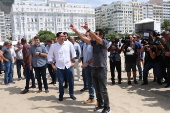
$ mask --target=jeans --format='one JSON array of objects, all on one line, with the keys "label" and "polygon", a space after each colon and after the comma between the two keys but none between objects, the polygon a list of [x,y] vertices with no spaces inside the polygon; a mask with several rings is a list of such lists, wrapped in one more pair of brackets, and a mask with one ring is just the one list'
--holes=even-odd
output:
[{"label": "jeans", "polygon": [[94,99],[94,90],[92,76],[92,67],[89,66],[84,69],[87,83],[88,83],[89,95],[89,99]]},{"label": "jeans", "polygon": [[56,84],[56,76],[55,72],[52,67],[51,64],[47,64],[48,70],[50,75],[52,79],[52,83],[55,84]]},{"label": "jeans", "polygon": [[13,74],[12,70],[13,66],[12,68],[12,62],[8,62],[4,61],[5,69],[4,80],[4,84],[8,84],[8,83],[12,82],[12,72]]},{"label": "jeans", "polygon": [[112,77],[111,80],[114,81],[115,81],[115,67],[118,73],[118,80],[121,81],[121,61],[112,62],[110,59],[110,63],[111,77]]},{"label": "jeans", "polygon": [[25,69],[25,72],[26,84],[25,89],[29,90],[27,89],[29,89],[29,84],[31,78],[32,81],[32,86],[35,86],[35,76],[34,78],[33,70],[30,70],[30,64],[28,62],[25,66],[24,71]]},{"label": "jeans", "polygon": [[21,67],[23,64],[23,60],[18,60],[17,58],[16,63],[16,65],[18,78],[21,78]]},{"label": "jeans", "polygon": [[63,69],[57,69],[56,74],[58,78],[59,86],[59,98],[63,98],[64,92],[63,84],[64,82],[64,78],[66,77],[68,81],[69,85],[69,91],[70,97],[74,96],[74,81],[72,71],[72,67],[68,68],[67,70],[67,68]]},{"label": "jeans", "polygon": [[12,70],[12,77],[13,79],[14,71],[14,63],[11,64]]},{"label": "jeans", "polygon": [[142,78],[143,76],[141,64],[141,60],[138,65],[137,63],[137,66],[139,74],[139,78]]},{"label": "jeans", "polygon": [[83,67],[82,72],[82,74],[84,86],[84,89],[88,89],[88,85],[87,78],[85,73],[85,69]]},{"label": "jeans", "polygon": [[48,87],[46,75],[46,65],[45,65],[41,67],[34,67],[35,75],[36,79],[37,77],[38,86],[39,90],[42,90],[42,84],[41,77],[42,77],[45,90],[48,90]]},{"label": "jeans", "polygon": [[160,64],[159,62],[155,63],[147,62],[144,68],[143,73],[143,82],[148,83],[148,78],[147,80],[149,70],[152,68],[156,69],[155,70],[155,74],[157,78],[158,81],[160,81],[162,77],[161,76],[162,74]]},{"label": "jeans", "polygon": [[107,89],[106,85],[107,87],[107,68],[101,67],[98,68],[93,68],[92,71],[92,76],[95,90],[97,99],[97,101],[99,104],[99,106],[103,106],[103,104],[105,108],[108,108],[109,106],[109,99]]},{"label": "jeans", "polygon": [[[75,66],[74,66],[77,72],[77,76],[80,80],[80,74],[79,63],[79,59],[75,59]],[[75,75],[74,71],[74,67],[72,73],[73,71],[73,75]]]}]

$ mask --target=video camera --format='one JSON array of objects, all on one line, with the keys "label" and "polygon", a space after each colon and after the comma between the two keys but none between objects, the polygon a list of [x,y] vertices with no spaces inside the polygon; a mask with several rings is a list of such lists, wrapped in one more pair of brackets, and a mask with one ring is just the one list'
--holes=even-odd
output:
[{"label": "video camera", "polygon": [[128,45],[130,42],[130,38],[128,37],[123,37],[121,41],[121,43]]}]

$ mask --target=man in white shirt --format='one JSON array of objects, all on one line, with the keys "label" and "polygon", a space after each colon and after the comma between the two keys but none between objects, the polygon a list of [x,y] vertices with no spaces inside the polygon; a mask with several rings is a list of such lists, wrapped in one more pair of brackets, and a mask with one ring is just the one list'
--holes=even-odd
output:
[{"label": "man in white shirt", "polygon": [[[65,36],[62,32],[58,32],[57,35],[58,42],[52,45],[51,46],[51,47],[48,54],[48,61],[51,63],[52,67],[56,72],[57,78],[58,76],[59,88],[59,101],[63,101],[64,90],[63,86],[64,78],[66,77],[68,81],[69,85],[69,90],[70,98],[74,100],[76,100],[76,97],[74,95],[74,81],[72,71],[72,67],[74,64],[74,58],[76,57],[76,53],[73,46],[70,42],[66,41],[65,40]],[[53,62],[53,58],[55,54],[55,57],[56,63],[54,66]]]}]

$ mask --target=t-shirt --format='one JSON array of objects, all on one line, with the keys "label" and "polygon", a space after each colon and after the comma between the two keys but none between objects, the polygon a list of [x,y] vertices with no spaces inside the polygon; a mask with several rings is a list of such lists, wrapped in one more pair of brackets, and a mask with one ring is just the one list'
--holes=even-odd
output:
[{"label": "t-shirt", "polygon": [[98,44],[95,40],[91,40],[91,44],[93,47],[93,66],[104,67],[106,68],[107,66],[107,47],[108,41],[103,39],[102,38],[103,44]]},{"label": "t-shirt", "polygon": [[108,48],[111,50],[110,53],[110,59],[112,62],[115,61],[121,61],[121,59],[120,55],[117,50],[117,48],[113,45],[112,45]]},{"label": "t-shirt", "polygon": [[23,55],[23,59],[24,63],[29,63],[29,53],[30,45],[26,44],[24,44],[23,47],[22,51]]},{"label": "t-shirt", "polygon": [[124,52],[125,56],[125,63],[136,63],[138,57],[137,50],[138,48],[139,50],[139,46],[136,44],[134,43],[130,45],[125,45],[125,54]]},{"label": "t-shirt", "polygon": [[[139,49],[142,49],[142,45],[141,42],[134,42],[138,45]],[[144,52],[140,53],[140,57],[143,58],[144,57],[144,53],[142,53]]]},{"label": "t-shirt", "polygon": [[[145,51],[145,62],[149,62],[154,63],[159,62],[159,58],[157,57],[156,56],[153,60],[151,57],[149,52],[147,51]],[[156,47],[151,47],[150,49],[151,49],[153,53],[154,51],[156,55]]]},{"label": "t-shirt", "polygon": [[3,56],[11,62],[12,62],[12,57],[11,53],[10,48],[8,48],[4,46],[3,46],[1,52],[2,50],[4,52]]},{"label": "t-shirt", "polygon": [[[22,48],[20,51],[16,52],[16,59],[18,59],[18,60],[23,60]],[[20,48],[19,46],[16,46],[14,49],[16,50]],[[21,46],[22,47],[22,46]]]}]

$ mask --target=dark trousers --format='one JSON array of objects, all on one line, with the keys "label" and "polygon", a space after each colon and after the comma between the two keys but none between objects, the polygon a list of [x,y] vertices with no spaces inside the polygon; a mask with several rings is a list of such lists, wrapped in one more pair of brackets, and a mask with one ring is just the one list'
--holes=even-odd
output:
[{"label": "dark trousers", "polygon": [[30,78],[32,82],[32,86],[35,86],[35,78],[33,72],[33,70],[30,70],[30,64],[28,62],[25,66],[24,71],[25,69],[25,72],[26,84],[25,89],[27,89],[28,90],[29,88]]},{"label": "dark trousers", "polygon": [[167,77],[168,75],[167,83],[168,81],[167,85],[170,85],[170,68],[167,68]]},{"label": "dark trousers", "polygon": [[41,67],[34,67],[35,75],[36,79],[37,77],[38,86],[39,90],[42,90],[42,84],[41,77],[42,77],[45,90],[49,89],[48,88],[47,80],[46,75],[46,65],[45,65]]},{"label": "dark trousers", "polygon": [[74,82],[72,70],[72,67],[68,68],[67,70],[67,68],[63,69],[57,69],[57,71],[55,72],[57,76],[59,84],[59,98],[62,98],[64,94],[64,86],[63,88],[64,79],[67,78],[69,85],[69,91],[70,97],[74,96]]},{"label": "dark trousers", "polygon": [[16,65],[18,78],[21,78],[21,67],[23,64],[23,60],[18,60],[17,58],[16,63]]},{"label": "dark trousers", "polygon": [[113,62],[110,60],[110,64],[111,76],[112,77],[111,80],[114,81],[115,79],[115,67],[118,73],[118,80],[121,81],[121,61],[117,61]]},{"label": "dark trousers", "polygon": [[166,82],[167,81],[168,81],[167,69],[167,65],[168,65],[165,59],[162,59],[161,66],[162,71],[162,75]]},{"label": "dark trousers", "polygon": [[52,80],[53,85],[54,84],[56,84],[56,75],[54,70],[51,65],[52,64],[47,64],[48,70]]},{"label": "dark trousers", "polygon": [[82,72],[82,74],[84,86],[84,89],[88,89],[87,77],[86,77],[85,73],[85,69],[83,67]]},{"label": "dark trousers", "polygon": [[93,68],[92,70],[92,74],[93,82],[96,94],[97,100],[97,101],[99,104],[99,106],[105,106],[103,107],[108,108],[109,106],[109,99],[107,89],[106,85],[107,87],[107,68],[100,67],[98,68]]},{"label": "dark trousers", "polygon": [[148,73],[151,68],[154,68],[155,70],[155,74],[157,78],[157,79],[159,82],[162,78],[161,74],[162,75],[160,62],[155,63],[147,62],[144,67],[143,74],[143,80],[146,84],[148,81],[147,77],[148,79]]}]

